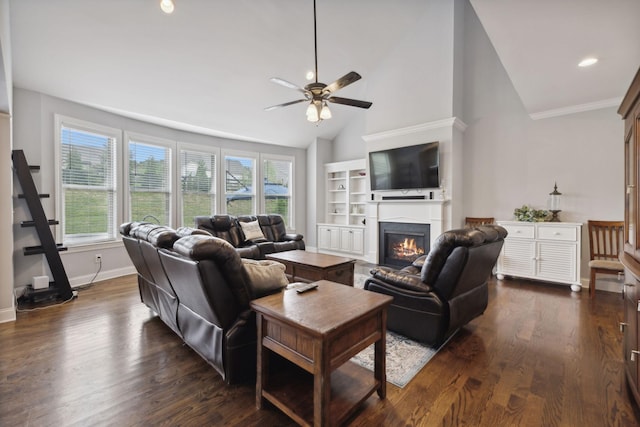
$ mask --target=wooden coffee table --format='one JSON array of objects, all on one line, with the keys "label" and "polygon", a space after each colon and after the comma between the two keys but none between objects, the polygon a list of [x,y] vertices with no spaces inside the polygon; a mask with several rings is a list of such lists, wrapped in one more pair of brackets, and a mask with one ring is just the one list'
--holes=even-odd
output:
[{"label": "wooden coffee table", "polygon": [[327,280],[344,284],[349,286],[353,286],[355,259],[331,255],[311,252],[300,250],[293,250],[276,253],[266,255],[266,259],[275,260],[282,263],[286,266],[286,273],[290,282],[300,281],[305,282],[312,282],[320,280]]},{"label": "wooden coffee table", "polygon": [[[389,296],[349,287],[329,281],[317,281],[318,289],[299,294],[292,289],[251,301],[251,307],[257,314],[258,341],[257,364],[256,407],[262,409],[265,398],[299,424],[305,426],[340,425],[375,391],[382,400],[386,395],[385,348],[387,309],[393,298]],[[375,365],[373,373],[349,360],[363,349],[375,342]],[[270,363],[271,352],[287,359],[275,366]]]}]

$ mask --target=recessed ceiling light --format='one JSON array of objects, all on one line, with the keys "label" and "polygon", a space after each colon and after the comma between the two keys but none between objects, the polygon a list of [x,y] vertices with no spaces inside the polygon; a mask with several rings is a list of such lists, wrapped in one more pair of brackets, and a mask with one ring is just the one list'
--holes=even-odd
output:
[{"label": "recessed ceiling light", "polygon": [[306,79],[310,81],[311,80],[313,80],[315,75],[313,71],[308,71],[306,74]]},{"label": "recessed ceiling light", "polygon": [[588,67],[593,65],[597,63],[598,61],[598,59],[594,57],[586,57],[588,58],[584,58],[578,65],[580,67]]},{"label": "recessed ceiling light", "polygon": [[160,5],[161,8],[164,13],[169,14],[173,13],[175,7],[173,1],[171,0],[161,0]]}]

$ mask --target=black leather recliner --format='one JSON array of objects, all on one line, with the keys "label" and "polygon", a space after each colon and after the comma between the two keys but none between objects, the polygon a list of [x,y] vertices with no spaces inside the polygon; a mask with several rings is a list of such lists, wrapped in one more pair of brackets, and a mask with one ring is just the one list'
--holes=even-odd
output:
[{"label": "black leather recliner", "polygon": [[502,247],[507,230],[495,224],[472,228],[446,231],[437,238],[428,255],[418,258],[412,265],[399,270],[386,267],[378,267],[371,270],[372,275],[364,284],[365,289],[393,296],[394,300],[389,308],[387,324],[388,329],[415,340],[435,346],[439,346],[457,330],[484,312],[488,303],[488,287],[487,283]]}]

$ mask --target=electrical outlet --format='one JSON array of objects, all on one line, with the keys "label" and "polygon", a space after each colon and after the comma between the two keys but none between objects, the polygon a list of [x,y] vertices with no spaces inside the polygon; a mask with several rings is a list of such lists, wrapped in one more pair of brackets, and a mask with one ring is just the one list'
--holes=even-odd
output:
[{"label": "electrical outlet", "polygon": [[102,256],[101,254],[97,254],[96,253],[95,258],[94,262],[97,264],[100,264],[102,261]]}]

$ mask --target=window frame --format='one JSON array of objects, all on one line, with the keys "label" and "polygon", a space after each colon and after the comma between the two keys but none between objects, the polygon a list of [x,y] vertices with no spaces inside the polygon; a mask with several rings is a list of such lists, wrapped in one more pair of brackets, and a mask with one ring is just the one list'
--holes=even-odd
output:
[{"label": "window frame", "polygon": [[220,212],[221,207],[220,182],[221,159],[220,148],[184,142],[178,142],[176,147],[175,164],[175,174],[176,186],[179,190],[177,196],[176,225],[183,226],[194,227],[194,224],[183,224],[183,205],[184,201],[183,194],[181,187],[181,159],[183,151],[191,152],[208,153],[215,156],[215,197],[214,212],[210,212],[209,215],[214,215]]},{"label": "window frame", "polygon": [[[54,153],[55,209],[55,217],[59,223],[54,228],[54,233],[56,240],[61,241],[63,245],[69,248],[93,245],[103,245],[119,241],[118,227],[122,222],[121,200],[120,195],[122,188],[122,180],[119,174],[121,160],[122,130],[87,121],[58,114],[54,114]],[[62,181],[62,143],[61,132],[63,128],[71,128],[79,131],[102,135],[114,140],[112,152],[113,157],[112,162],[113,193],[111,218],[113,222],[108,225],[107,237],[103,239],[65,239],[65,226],[66,222],[65,211],[64,188]]]},{"label": "window frame", "polygon": [[[295,229],[295,205],[294,201],[295,179],[295,157],[293,156],[262,153],[259,155],[260,171],[260,182],[264,184],[265,174],[264,162],[269,160],[273,161],[288,162],[291,164],[289,183],[289,212],[288,214],[289,222],[285,224],[287,229],[291,230]],[[264,194],[264,185],[260,185],[258,203],[260,212],[266,213],[266,194]]]},{"label": "window frame", "polygon": [[123,216],[129,221],[133,221],[131,210],[131,202],[130,179],[129,181],[130,171],[129,161],[130,155],[130,143],[134,142],[167,148],[170,158],[167,163],[169,170],[167,175],[169,180],[168,187],[169,200],[168,205],[169,210],[168,215],[167,224],[159,224],[175,227],[177,203],[176,202],[176,181],[175,172],[176,142],[168,139],[152,136],[145,134],[124,130],[122,149],[123,153],[122,168],[123,191],[122,192]]},{"label": "window frame", "polygon": [[226,178],[227,166],[226,157],[238,157],[250,159],[253,161],[253,168],[251,189],[253,189],[252,194],[253,198],[251,212],[243,215],[255,215],[259,206],[259,194],[261,190],[257,185],[257,180],[260,175],[260,157],[259,153],[255,153],[244,151],[226,150],[222,150],[220,160],[221,164],[220,171],[221,199],[220,204],[221,206],[220,213],[229,215],[227,208],[227,195],[233,193],[227,193]]}]

